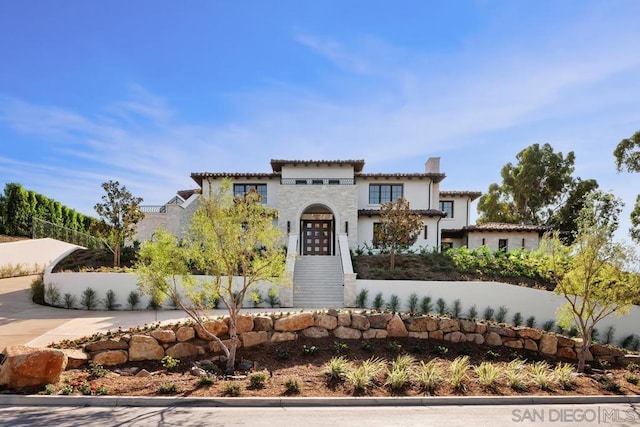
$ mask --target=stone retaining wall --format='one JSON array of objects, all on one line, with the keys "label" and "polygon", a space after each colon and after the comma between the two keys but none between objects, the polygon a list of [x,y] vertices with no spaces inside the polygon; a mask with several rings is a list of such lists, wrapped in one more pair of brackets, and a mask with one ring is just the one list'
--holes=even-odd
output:
[{"label": "stone retaining wall", "polygon": [[[554,334],[549,334],[539,329],[491,324],[469,320],[381,313],[348,312],[329,310],[323,312],[282,315],[241,315],[238,320],[239,347],[250,347],[266,343],[275,343],[296,340],[299,335],[311,338],[334,337],[341,340],[365,340],[403,337],[460,343],[464,342],[478,345],[501,346],[516,349],[524,349],[567,360],[576,360],[581,341]],[[176,358],[194,357],[221,352],[219,344],[204,334],[200,326],[179,325],[172,328],[161,328],[142,334],[127,335],[86,344],[83,355],[67,353],[69,357],[69,367],[76,367],[88,359],[106,366],[120,365],[129,361],[160,360],[166,355]],[[587,361],[597,360],[618,363],[623,361],[625,354],[615,347],[593,344],[586,356]],[[203,327],[224,341],[228,339],[228,319],[207,321]]]}]

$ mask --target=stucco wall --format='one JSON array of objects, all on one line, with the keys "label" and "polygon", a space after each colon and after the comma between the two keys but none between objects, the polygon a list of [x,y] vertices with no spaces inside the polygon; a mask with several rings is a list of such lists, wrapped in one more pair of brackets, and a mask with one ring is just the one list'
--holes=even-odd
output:
[{"label": "stucco wall", "polygon": [[158,229],[163,229],[179,237],[180,237],[187,231],[192,217],[199,205],[199,195],[193,194],[190,198],[181,205],[177,205],[173,204],[165,206],[167,212],[163,213],[145,213],[144,219],[137,224],[137,232],[133,239],[142,242],[150,240],[154,232]]},{"label": "stucco wall", "polygon": [[[379,209],[380,204],[369,204],[369,188],[370,184],[382,184],[386,185],[403,184],[403,197],[409,201],[411,209],[430,209],[429,202],[429,191],[430,179],[423,179],[401,180],[394,178],[364,178],[358,178],[357,183],[358,209]],[[437,199],[437,192],[430,197]],[[437,202],[435,207],[437,210]]]},{"label": "stucco wall", "polygon": [[[556,320],[556,310],[564,304],[565,300],[560,296],[552,292],[494,282],[438,282],[362,280],[356,280],[356,294],[365,288],[368,292],[368,305],[370,306],[376,294],[382,292],[385,301],[389,302],[391,295],[398,295],[403,310],[407,309],[409,296],[415,292],[419,298],[430,295],[434,309],[437,298],[443,298],[449,308],[456,299],[460,300],[464,314],[468,313],[471,306],[475,305],[481,318],[486,307],[492,307],[497,311],[500,306],[505,306],[509,310],[507,318],[510,322],[515,312],[520,312],[524,320],[530,316],[535,316],[538,328],[547,320]],[[640,334],[640,307],[633,306],[630,313],[621,317],[611,316],[601,321],[597,326],[602,336],[609,326],[614,326],[616,342],[631,334]]]},{"label": "stucco wall", "polygon": [[354,174],[354,169],[352,165],[345,164],[341,166],[337,165],[329,165],[323,164],[319,165],[309,164],[300,164],[298,165],[283,165],[282,168],[281,175],[283,179],[292,178],[353,178]]},{"label": "stucco wall", "polygon": [[[428,228],[427,239],[424,238],[424,226],[422,229],[417,241],[412,247],[413,250],[417,250],[421,248],[426,248],[430,250],[438,245],[438,238],[437,219],[428,217],[424,218],[424,223]],[[380,221],[380,217],[370,217],[372,218],[366,217],[360,217],[358,223],[358,247],[362,247],[366,244],[372,247],[373,233],[373,224]]]},{"label": "stucco wall", "polygon": [[[440,225],[441,225],[441,229],[460,229],[465,226],[469,225],[469,213],[468,198],[452,197],[440,197],[439,201],[454,201],[453,214],[453,218],[446,217],[442,218]],[[437,209],[439,209],[438,205]]]},{"label": "stucco wall", "polygon": [[[536,232],[468,232],[468,248],[473,249],[478,248],[483,246],[482,239],[485,239],[485,246],[494,251],[499,249],[499,239],[508,239],[508,250],[524,249],[531,250],[538,248],[540,240],[540,235]],[[525,244],[523,249],[522,241],[524,238]]]}]

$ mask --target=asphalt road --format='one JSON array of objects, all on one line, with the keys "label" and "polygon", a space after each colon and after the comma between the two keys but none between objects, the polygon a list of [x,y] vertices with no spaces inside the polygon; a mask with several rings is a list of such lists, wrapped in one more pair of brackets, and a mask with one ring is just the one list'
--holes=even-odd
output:
[{"label": "asphalt road", "polygon": [[365,426],[369,427],[420,426],[445,426],[449,427],[464,426],[482,427],[525,426],[629,426],[640,425],[640,407],[627,404],[590,405],[511,405],[463,406],[363,407],[211,408],[193,407],[117,407],[111,408],[89,407],[0,407],[0,426],[61,426],[179,426],[184,427],[199,426],[253,426],[276,427],[290,426],[320,427]]}]

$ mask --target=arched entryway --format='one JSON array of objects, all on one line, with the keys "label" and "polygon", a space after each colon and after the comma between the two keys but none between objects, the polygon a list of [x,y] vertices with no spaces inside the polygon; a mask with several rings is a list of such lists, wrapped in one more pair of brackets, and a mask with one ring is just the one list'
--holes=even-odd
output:
[{"label": "arched entryway", "polygon": [[302,214],[300,221],[300,228],[301,232],[300,241],[301,242],[300,249],[301,255],[335,255],[335,218],[332,212],[327,206],[319,204],[309,206]]}]

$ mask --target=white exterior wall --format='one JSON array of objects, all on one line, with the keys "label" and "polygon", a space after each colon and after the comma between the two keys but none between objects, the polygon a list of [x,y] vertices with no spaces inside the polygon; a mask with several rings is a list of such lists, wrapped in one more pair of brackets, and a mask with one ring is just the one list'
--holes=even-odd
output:
[{"label": "white exterior wall", "polygon": [[187,231],[192,217],[199,205],[199,199],[200,195],[194,193],[190,198],[181,205],[166,205],[166,213],[145,213],[144,219],[137,224],[137,231],[132,240],[142,242],[150,240],[157,229],[162,229],[169,232],[174,235],[180,237]]},{"label": "white exterior wall", "polygon": [[[424,238],[424,226],[421,231],[417,241],[411,248],[413,250],[418,250],[421,248],[431,249],[438,246],[438,238],[437,219],[433,218],[427,217],[424,219],[424,223],[428,228],[427,239]],[[358,223],[358,247],[364,247],[365,243],[372,248],[373,232],[373,224],[380,221],[380,217],[360,217]]]},{"label": "white exterior wall", "polygon": [[341,166],[335,165],[320,164],[316,166],[315,164],[300,164],[296,165],[282,165],[281,175],[283,179],[294,178],[354,178],[354,169],[352,165],[346,164]]},{"label": "white exterior wall", "polygon": [[[441,225],[441,229],[460,229],[469,224],[469,208],[470,204],[468,197],[440,197],[438,201],[453,201],[453,218],[446,217],[442,218],[440,225]],[[439,209],[439,205],[436,209]]]},{"label": "white exterior wall", "polygon": [[[403,184],[403,195],[405,199],[409,201],[411,209],[429,209],[433,207],[429,205],[429,188],[430,180],[426,179],[418,179],[414,178],[411,180],[399,180],[395,178],[376,179],[372,178],[357,178],[358,209],[379,209],[380,204],[369,204],[369,185],[372,184],[394,185]],[[437,193],[436,191],[435,196],[432,192],[431,198],[437,200]],[[437,210],[437,201],[435,203]]]},{"label": "white exterior wall", "polygon": [[[482,239],[485,239],[485,246],[494,251],[499,249],[498,243],[499,239],[508,239],[508,250],[524,249],[529,250],[533,250],[538,248],[540,240],[539,234],[536,232],[468,232],[468,248],[473,249],[482,247]],[[525,239],[525,248],[522,247],[522,239]]]}]

